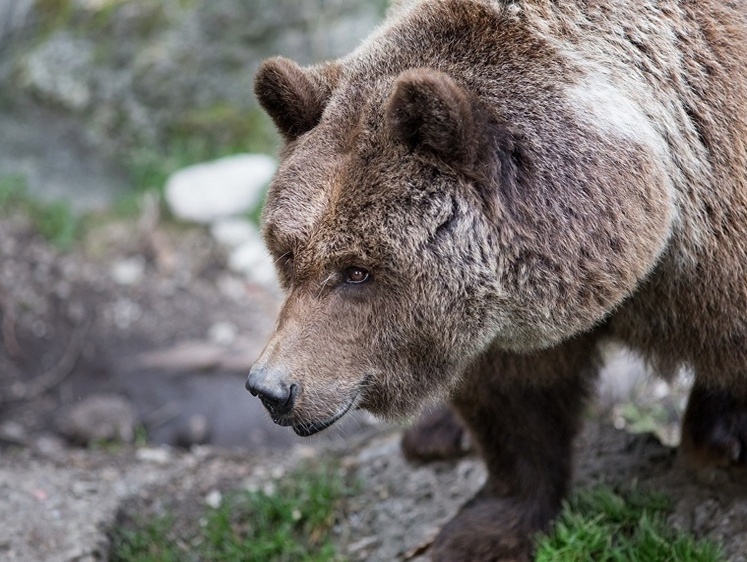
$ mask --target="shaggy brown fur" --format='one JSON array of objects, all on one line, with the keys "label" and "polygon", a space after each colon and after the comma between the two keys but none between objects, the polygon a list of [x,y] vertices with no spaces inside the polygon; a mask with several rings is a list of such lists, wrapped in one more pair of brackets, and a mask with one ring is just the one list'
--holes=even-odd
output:
[{"label": "shaggy brown fur", "polygon": [[[666,376],[682,364],[693,368],[697,380],[684,425],[686,447],[693,457],[710,462],[745,462],[747,455],[747,42],[747,11],[737,2],[706,0],[567,0],[416,0],[400,2],[384,25],[347,58],[306,69],[280,57],[266,61],[258,72],[255,92],[287,141],[263,216],[265,238],[288,294],[275,332],[247,380],[247,389],[260,396],[276,421],[308,436],[328,426],[353,407],[390,417],[410,415],[449,396],[488,465],[490,477],[485,489],[442,532],[433,547],[433,560],[527,560],[531,556],[533,532],[547,528],[558,509],[569,479],[570,447],[597,363],[597,342],[614,337],[641,352]],[[417,439],[406,445],[416,455]]]}]

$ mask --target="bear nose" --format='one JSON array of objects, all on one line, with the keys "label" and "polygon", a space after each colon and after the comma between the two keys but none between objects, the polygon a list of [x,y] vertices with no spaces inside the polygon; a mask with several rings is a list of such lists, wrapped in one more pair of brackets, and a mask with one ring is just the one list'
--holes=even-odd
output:
[{"label": "bear nose", "polygon": [[292,411],[298,388],[296,384],[288,384],[280,371],[260,366],[253,366],[250,372],[244,387],[254,396],[258,396],[274,420]]}]

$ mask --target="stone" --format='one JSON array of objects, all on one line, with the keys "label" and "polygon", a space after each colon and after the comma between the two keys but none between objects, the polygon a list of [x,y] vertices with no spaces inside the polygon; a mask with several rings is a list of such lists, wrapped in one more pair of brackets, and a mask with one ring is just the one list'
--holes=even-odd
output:
[{"label": "stone", "polygon": [[91,80],[94,46],[92,42],[65,32],[60,32],[48,39],[29,54],[21,68],[21,79],[29,90],[40,98],[74,111],[82,111],[88,107],[92,99]]},{"label": "stone", "polygon": [[208,224],[223,218],[239,215],[252,209],[259,203],[266,187],[276,168],[275,160],[269,156],[258,154],[241,154],[187,167],[177,171],[168,178],[165,190],[167,202],[172,213],[179,219]]},{"label": "stone", "polygon": [[131,286],[136,285],[142,281],[145,271],[145,259],[140,255],[118,260],[111,266],[111,274],[112,278],[118,285],[127,286]]},{"label": "stone", "polygon": [[230,254],[228,262],[229,268],[234,271],[245,275],[249,280],[269,288],[276,288],[278,284],[273,262],[272,258],[259,238],[247,241],[237,248]]},{"label": "stone", "polygon": [[210,228],[211,236],[220,244],[230,249],[236,248],[248,241],[256,239],[257,235],[257,229],[248,220],[237,217],[232,217],[220,220],[213,223]]},{"label": "stone", "polygon": [[133,441],[138,418],[133,406],[128,400],[121,396],[112,394],[92,394],[71,406],[60,422],[61,433],[71,442],[83,445],[97,441],[115,441],[128,443]]}]

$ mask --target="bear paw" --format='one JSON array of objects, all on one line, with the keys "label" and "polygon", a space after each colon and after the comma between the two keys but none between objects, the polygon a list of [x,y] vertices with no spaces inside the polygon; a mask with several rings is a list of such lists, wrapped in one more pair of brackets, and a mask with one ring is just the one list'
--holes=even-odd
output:
[{"label": "bear paw", "polygon": [[424,415],[409,430],[404,433],[401,443],[403,454],[408,461],[416,463],[422,463],[460,458],[471,452],[472,448],[468,433],[452,410],[448,406],[442,405],[439,409]]},{"label": "bear paw", "polygon": [[[466,507],[440,531],[430,549],[431,561],[439,562],[532,562],[535,543],[534,534],[543,530],[550,520],[551,514],[538,515],[529,505],[505,499],[490,498]],[[543,522],[538,526],[539,521]]]},{"label": "bear paw", "polygon": [[722,467],[738,465],[747,467],[747,408],[735,400],[730,394],[720,391],[706,391],[696,386],[692,391],[683,423],[682,450],[687,458],[699,466],[715,466]]}]

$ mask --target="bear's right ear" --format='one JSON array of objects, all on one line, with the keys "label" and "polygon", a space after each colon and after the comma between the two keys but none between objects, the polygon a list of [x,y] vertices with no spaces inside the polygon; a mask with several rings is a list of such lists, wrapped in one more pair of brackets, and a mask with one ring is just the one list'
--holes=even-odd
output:
[{"label": "bear's right ear", "polygon": [[254,91],[259,102],[272,119],[280,132],[287,141],[292,140],[315,127],[319,121],[336,82],[338,68],[332,64],[317,68],[315,73],[310,69],[302,69],[298,64],[284,57],[274,57],[263,62],[258,69],[255,79]]},{"label": "bear's right ear", "polygon": [[385,118],[392,136],[395,140],[405,143],[411,150],[421,150],[434,155],[446,162],[468,164],[474,160],[476,150],[475,123],[473,108],[466,91],[458,85],[447,75],[441,72],[429,69],[415,69],[406,71],[398,77],[386,106]]}]

